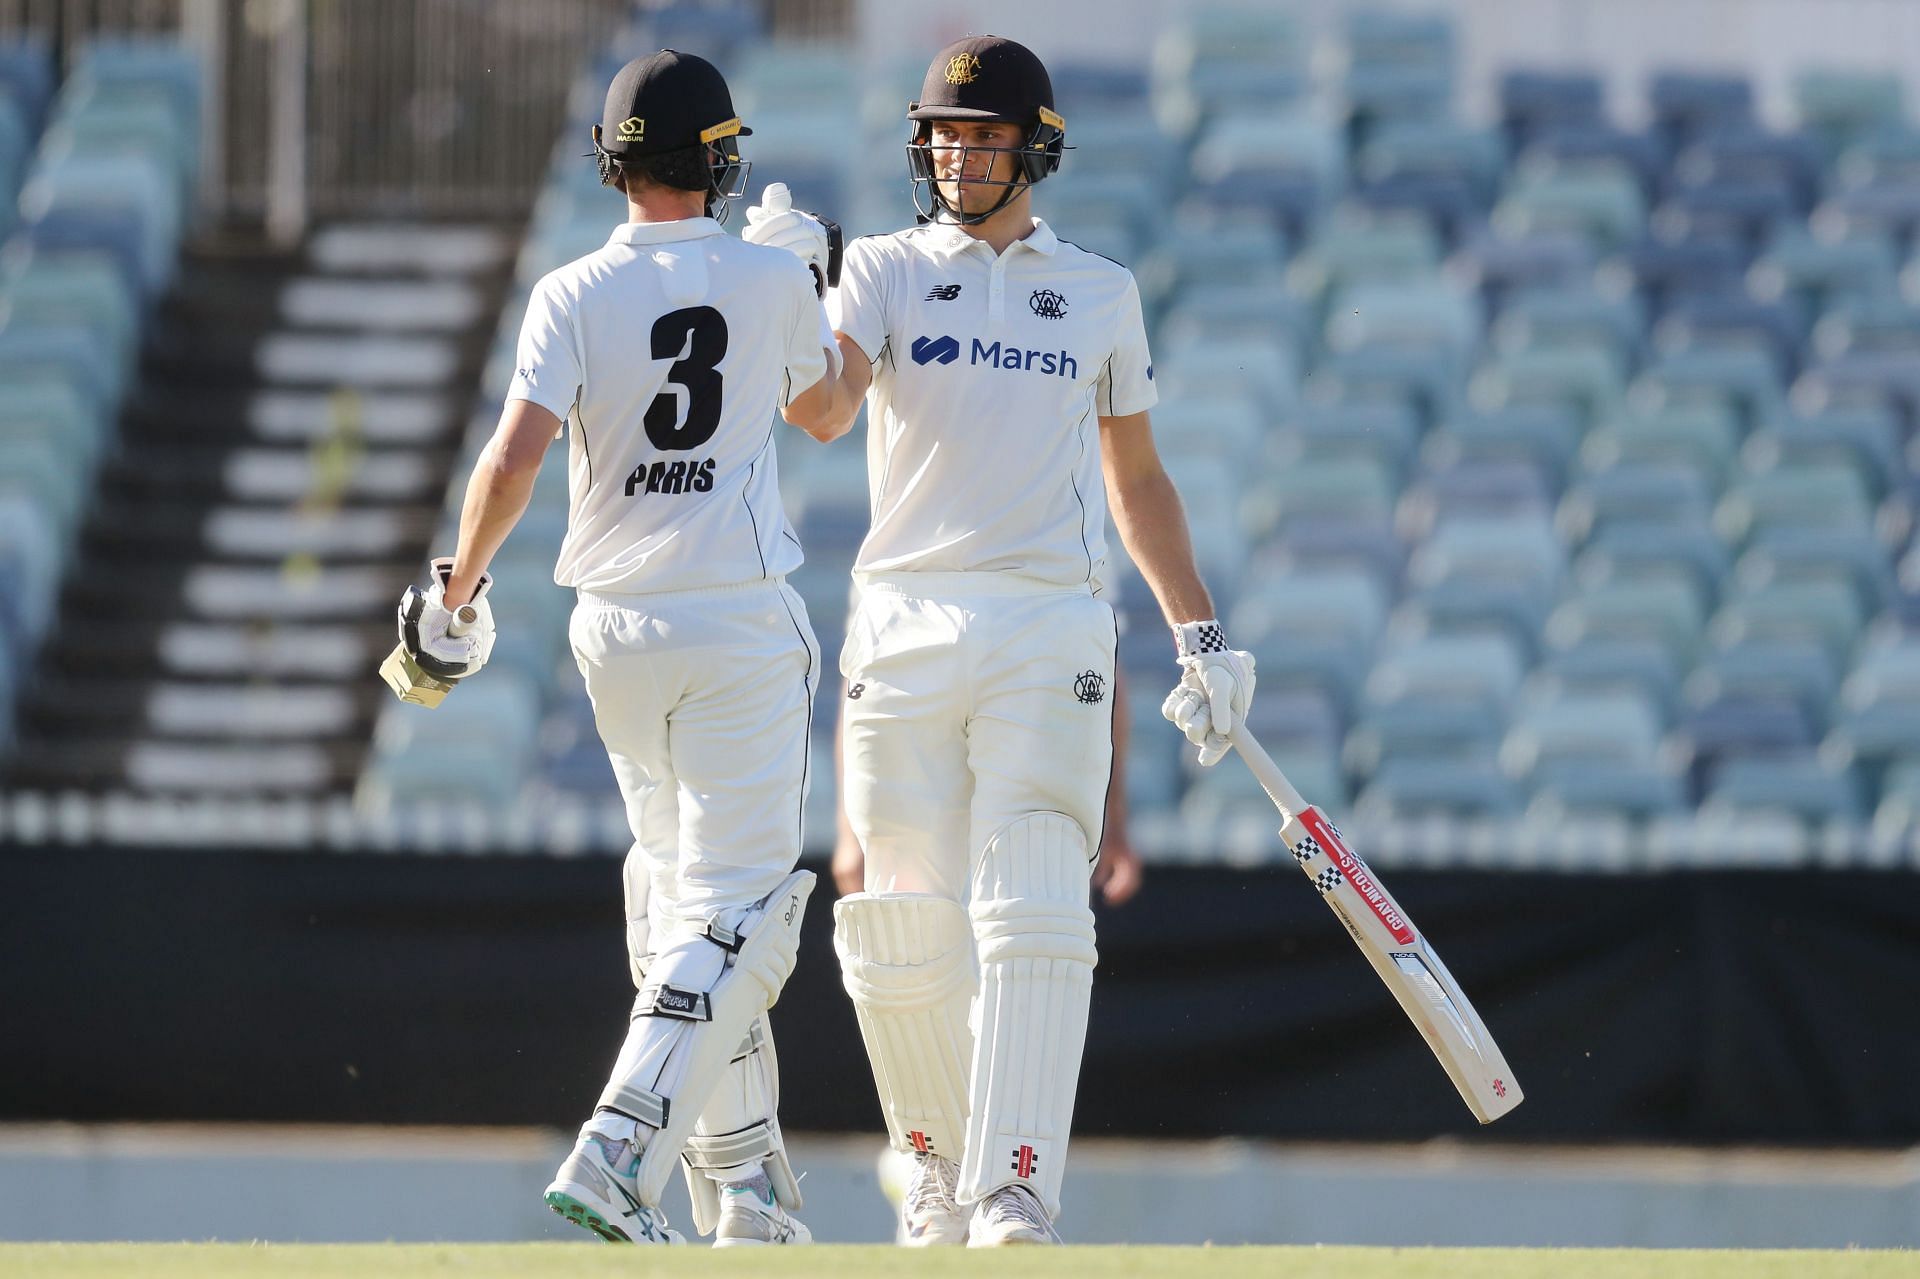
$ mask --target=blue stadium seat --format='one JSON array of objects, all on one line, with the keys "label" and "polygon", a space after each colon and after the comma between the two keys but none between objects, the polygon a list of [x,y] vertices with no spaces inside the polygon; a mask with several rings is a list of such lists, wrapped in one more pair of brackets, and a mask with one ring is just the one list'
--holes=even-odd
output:
[{"label": "blue stadium seat", "polygon": [[1410,759],[1443,760],[1467,759],[1493,764],[1504,729],[1504,719],[1471,702],[1408,698],[1368,709],[1347,734],[1341,760],[1348,773],[1358,779],[1377,774],[1386,764]]},{"label": "blue stadium seat", "polygon": [[1465,760],[1410,758],[1386,762],[1354,799],[1355,818],[1365,821],[1414,820],[1423,817],[1503,818],[1517,815],[1523,806],[1519,788],[1494,763]]},{"label": "blue stadium seat", "polygon": [[1393,704],[1401,700],[1450,701],[1479,707],[1490,715],[1503,715],[1520,688],[1526,665],[1524,652],[1511,639],[1495,634],[1429,635],[1384,651],[1368,677],[1364,692],[1369,708]]},{"label": "blue stadium seat", "polygon": [[1824,645],[1837,664],[1847,662],[1861,637],[1868,617],[1850,582],[1816,578],[1809,580],[1774,581],[1754,588],[1743,588],[1724,603],[1712,622],[1715,644],[1723,648],[1752,639],[1810,640]]},{"label": "blue stadium seat", "polygon": [[1461,581],[1484,580],[1515,583],[1550,600],[1557,594],[1566,570],[1565,550],[1544,513],[1519,512],[1508,514],[1459,514],[1440,520],[1415,549],[1409,564],[1409,579],[1420,586],[1443,586]]},{"label": "blue stadium seat", "polygon": [[1653,410],[1666,405],[1718,401],[1734,407],[1746,432],[1779,419],[1784,412],[1784,397],[1779,368],[1767,352],[1749,347],[1696,349],[1663,356],[1648,367],[1635,382],[1635,405]]},{"label": "blue stadium seat", "polygon": [[1441,119],[1393,121],[1377,128],[1355,158],[1355,172],[1364,183],[1378,183],[1407,178],[1439,178],[1456,180],[1483,209],[1492,197],[1505,161],[1505,147],[1498,135],[1487,131],[1472,129]]},{"label": "blue stadium seat", "polygon": [[1714,130],[1696,138],[1673,158],[1673,178],[1678,185],[1705,188],[1729,181],[1759,180],[1783,182],[1792,193],[1797,211],[1803,212],[1811,207],[1817,195],[1826,162],[1819,145],[1808,135],[1794,133],[1776,134],[1755,127],[1737,126]]},{"label": "blue stadium seat", "polygon": [[1462,366],[1479,342],[1483,321],[1476,298],[1438,280],[1398,282],[1370,280],[1352,284],[1335,291],[1330,299],[1324,337],[1328,350],[1343,351],[1376,344],[1412,346],[1439,351]]},{"label": "blue stadium seat", "polygon": [[1714,772],[1702,806],[1705,813],[1723,810],[1741,814],[1783,812],[1811,825],[1837,819],[1857,822],[1863,814],[1864,804],[1858,779],[1846,771],[1831,768],[1810,756],[1779,758],[1728,758]]},{"label": "blue stadium seat", "polygon": [[1584,639],[1546,655],[1528,678],[1527,694],[1607,694],[1622,691],[1645,698],[1657,707],[1663,720],[1671,720],[1680,704],[1682,662],[1661,641],[1643,638],[1598,636]]},{"label": "blue stadium seat", "polygon": [[1498,86],[1499,114],[1503,124],[1516,141],[1522,143],[1543,132],[1560,128],[1600,126],[1604,119],[1604,91],[1600,76],[1587,70],[1551,71],[1532,69],[1514,69],[1502,73]]},{"label": "blue stadium seat", "polygon": [[1529,349],[1602,346],[1610,350],[1623,367],[1636,361],[1646,328],[1646,318],[1636,299],[1603,294],[1590,288],[1570,289],[1519,289],[1506,298],[1488,336],[1501,352],[1515,352]]},{"label": "blue stadium seat", "polygon": [[1452,414],[1458,401],[1459,371],[1453,359],[1445,352],[1414,349],[1387,344],[1372,344],[1343,351],[1328,352],[1304,381],[1314,403],[1325,404],[1384,401],[1413,409],[1423,428]]},{"label": "blue stadium seat", "polygon": [[1713,129],[1750,125],[1753,118],[1753,90],[1745,75],[1671,71],[1655,74],[1649,87],[1649,102],[1656,129],[1678,144]]},{"label": "blue stadium seat", "polygon": [[1505,408],[1524,405],[1565,407],[1578,413],[1586,427],[1613,419],[1621,411],[1626,390],[1624,370],[1618,359],[1604,348],[1593,347],[1533,348],[1497,354],[1473,377],[1469,392],[1475,405],[1485,408]]},{"label": "blue stadium seat", "polygon": [[1800,73],[1794,81],[1794,97],[1802,126],[1822,138],[1831,152],[1836,152],[1852,141],[1887,127],[1898,127],[1904,123],[1904,86],[1899,72],[1810,69]]},{"label": "blue stadium seat", "polygon": [[1657,135],[1620,129],[1595,122],[1554,126],[1537,132],[1516,161],[1521,167],[1556,167],[1577,168],[1587,163],[1600,162],[1632,172],[1643,194],[1651,197],[1670,160],[1664,143]]},{"label": "blue stadium seat", "polygon": [[1277,467],[1318,464],[1330,459],[1354,457],[1374,460],[1388,467],[1397,483],[1403,483],[1410,472],[1418,445],[1417,417],[1405,405],[1381,400],[1350,403],[1301,405],[1285,417],[1269,439],[1265,456]]},{"label": "blue stadium seat", "polygon": [[43,126],[57,79],[52,52],[44,41],[32,38],[10,37],[0,43],[0,94],[15,105],[28,136],[36,135]]},{"label": "blue stadium seat", "polygon": [[1501,763],[1513,776],[1529,776],[1539,765],[1564,761],[1589,760],[1648,766],[1654,763],[1664,726],[1658,705],[1651,699],[1618,689],[1605,693],[1565,692],[1539,698],[1523,698],[1515,710],[1501,749]]},{"label": "blue stadium seat", "polygon": [[1636,176],[1628,168],[1596,164],[1567,168],[1557,165],[1518,173],[1492,213],[1492,225],[1505,235],[1526,236],[1564,232],[1584,237],[1599,251],[1618,249],[1633,243],[1644,230],[1647,216],[1646,203]]},{"label": "blue stadium seat", "polygon": [[1770,469],[1741,476],[1729,487],[1716,517],[1716,525],[1730,540],[1742,541],[1765,529],[1785,527],[1867,530],[1872,527],[1874,503],[1861,470],[1848,463],[1819,463],[1793,464],[1785,462]]},{"label": "blue stadium seat", "polygon": [[1674,729],[1673,746],[1686,759],[1696,787],[1704,789],[1710,773],[1725,759],[1761,755],[1799,755],[1810,751],[1817,739],[1818,728],[1801,704],[1792,698],[1733,692],[1690,706]]},{"label": "blue stadium seat", "polygon": [[1650,576],[1603,582],[1562,602],[1550,616],[1544,634],[1551,647],[1564,650],[1600,638],[1649,640],[1660,644],[1679,663],[1690,664],[1699,646],[1707,617],[1699,591],[1685,575]]},{"label": "blue stadium seat", "polygon": [[1369,573],[1351,568],[1324,568],[1250,574],[1241,598],[1229,615],[1230,629],[1237,639],[1253,641],[1282,632],[1293,638],[1330,641],[1370,652],[1384,629],[1390,601],[1381,583]]},{"label": "blue stadium seat", "polygon": [[1756,584],[1815,580],[1842,582],[1852,589],[1867,615],[1876,615],[1889,605],[1897,589],[1884,546],[1875,534],[1866,530],[1778,526],[1759,530],[1736,567],[1742,581]]},{"label": "blue stadium seat", "polygon": [[1522,462],[1545,478],[1550,490],[1557,492],[1565,485],[1581,436],[1581,419],[1573,409],[1544,403],[1457,414],[1426,438],[1425,455],[1428,465],[1437,470],[1467,464]]},{"label": "blue stadium seat", "polygon": [[1741,443],[1740,419],[1732,406],[1725,403],[1697,402],[1662,406],[1649,412],[1631,414],[1588,433],[1581,447],[1580,466],[1589,476],[1620,467],[1674,465],[1702,476],[1706,490],[1717,491],[1733,472]]},{"label": "blue stadium seat", "polygon": [[1553,598],[1519,582],[1479,578],[1459,578],[1440,585],[1419,588],[1409,593],[1395,612],[1395,631],[1404,634],[1443,635],[1493,633],[1511,641],[1532,660],[1536,656],[1544,623]]},{"label": "blue stadium seat", "polygon": [[1824,730],[1840,685],[1833,656],[1820,644],[1811,640],[1759,639],[1742,641],[1706,655],[1685,682],[1685,692],[1690,705],[1705,705],[1731,698],[1790,702],[1797,706],[1816,732]]},{"label": "blue stadium seat", "polygon": [[1560,523],[1574,543],[1581,543],[1615,523],[1675,526],[1702,526],[1709,522],[1713,490],[1702,470],[1676,462],[1624,463],[1588,476],[1565,494],[1558,513]]},{"label": "blue stadium seat", "polygon": [[1624,816],[1640,822],[1682,813],[1691,806],[1685,779],[1657,763],[1587,759],[1545,760],[1528,777],[1533,797],[1527,809],[1529,818],[1558,820],[1582,816]]},{"label": "blue stadium seat", "polygon": [[1508,235],[1486,227],[1470,232],[1455,257],[1453,268],[1457,278],[1481,291],[1490,309],[1497,312],[1509,295],[1518,290],[1546,288],[1565,289],[1584,287],[1592,276],[1597,255],[1592,245],[1578,235],[1563,233],[1536,235]]},{"label": "blue stadium seat", "polygon": [[1701,296],[1674,297],[1651,331],[1652,347],[1664,356],[1709,349],[1758,349],[1770,356],[1775,367],[1785,373],[1796,370],[1808,329],[1805,308],[1797,298],[1784,297],[1762,302],[1743,295],[1717,294]]},{"label": "blue stadium seat", "polygon": [[1652,225],[1656,234],[1673,241],[1698,241],[1734,244],[1744,255],[1764,243],[1776,230],[1801,214],[1791,184],[1780,178],[1723,179],[1710,185],[1678,187],[1670,191],[1654,210]]},{"label": "blue stadium seat", "polygon": [[1597,278],[1610,288],[1635,290],[1653,311],[1663,311],[1678,297],[1705,294],[1743,294],[1747,254],[1740,245],[1724,240],[1670,240],[1650,238],[1625,246],[1606,260]]},{"label": "blue stadium seat", "polygon": [[1846,707],[1857,710],[1883,702],[1920,703],[1920,638],[1902,634],[1887,641],[1866,646],[1842,685],[1841,695]]},{"label": "blue stadium seat", "polygon": [[1823,311],[1844,299],[1895,296],[1899,261],[1891,238],[1866,232],[1845,240],[1831,241],[1816,238],[1802,226],[1794,226],[1777,233],[1750,270],[1749,283],[1753,295],[1762,302],[1785,297],[1796,299],[1812,312]]},{"label": "blue stadium seat", "polygon": [[1726,544],[1706,526],[1618,523],[1600,529],[1586,544],[1575,563],[1575,575],[1588,586],[1610,581],[1670,578],[1677,574],[1687,577],[1703,601],[1710,605],[1720,598],[1733,568]]},{"label": "blue stadium seat", "polygon": [[1311,567],[1351,566],[1367,570],[1391,589],[1399,583],[1406,565],[1406,545],[1395,530],[1389,513],[1370,517],[1335,514],[1320,519],[1296,521],[1283,526],[1274,537],[1255,552],[1256,559],[1271,558],[1280,564]]}]

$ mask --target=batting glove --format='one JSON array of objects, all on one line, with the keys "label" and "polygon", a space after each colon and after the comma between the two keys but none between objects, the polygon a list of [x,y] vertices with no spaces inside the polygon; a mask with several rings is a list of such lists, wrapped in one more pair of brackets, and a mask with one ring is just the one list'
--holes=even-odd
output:
[{"label": "batting glove", "polygon": [[1233,732],[1244,723],[1255,687],[1255,663],[1252,653],[1228,648],[1218,620],[1178,623],[1174,628],[1179,662],[1183,669],[1181,680],[1162,705],[1162,713],[1199,748],[1198,761],[1205,768],[1217,763],[1231,748]]},{"label": "batting glove", "polygon": [[[495,627],[490,604],[485,597],[493,582],[491,575],[483,572],[470,604],[457,611],[448,608],[444,601],[445,586],[453,571],[453,558],[444,556],[431,561],[431,582],[424,592],[411,584],[403,595],[398,611],[400,639],[424,672],[444,680],[457,681],[476,673],[487,661],[495,643]],[[469,606],[477,616],[470,622],[456,616]]]},{"label": "batting glove", "polygon": [[751,243],[786,249],[796,254],[814,272],[817,294],[824,297],[826,289],[838,282],[841,251],[840,227],[829,219],[793,208],[790,189],[783,183],[771,183],[764,189],[760,204],[749,207],[742,239]]}]

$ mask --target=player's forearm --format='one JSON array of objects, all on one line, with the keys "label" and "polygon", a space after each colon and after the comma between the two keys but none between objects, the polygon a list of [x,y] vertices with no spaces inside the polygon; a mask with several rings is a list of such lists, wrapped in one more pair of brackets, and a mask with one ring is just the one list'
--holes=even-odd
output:
[{"label": "player's forearm", "polygon": [[1110,481],[1108,488],[1114,522],[1129,556],[1154,594],[1169,624],[1214,618],[1214,606],[1198,571],[1182,503],[1169,477],[1158,466],[1148,473]]},{"label": "player's forearm", "polygon": [[468,601],[480,578],[529,503],[541,461],[537,454],[530,460],[514,456],[495,439],[484,448],[468,483],[462,510],[453,572],[444,595],[450,608]]},{"label": "player's forearm", "polygon": [[859,347],[844,334],[835,334],[841,355],[839,374],[830,374],[791,401],[783,411],[785,420],[822,442],[829,442],[846,434],[856,419],[871,380],[871,365]]}]

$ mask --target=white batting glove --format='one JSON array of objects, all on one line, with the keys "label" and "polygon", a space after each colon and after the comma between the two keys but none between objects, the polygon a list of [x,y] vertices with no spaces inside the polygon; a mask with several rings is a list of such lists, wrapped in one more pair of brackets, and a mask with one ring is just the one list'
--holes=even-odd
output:
[{"label": "white batting glove", "polygon": [[495,625],[489,602],[485,597],[493,582],[491,575],[483,572],[469,605],[476,616],[470,622],[456,615],[465,611],[448,609],[444,601],[444,590],[453,568],[452,557],[441,557],[430,561],[431,581],[425,591],[409,585],[400,602],[398,616],[400,640],[426,673],[448,681],[461,680],[478,671],[487,661],[495,643]]},{"label": "white batting glove", "polygon": [[1205,768],[1217,763],[1231,748],[1233,732],[1243,723],[1255,689],[1255,662],[1251,653],[1228,648],[1219,621],[1211,620],[1174,625],[1179,664],[1184,668],[1181,680],[1162,705],[1162,713],[1199,748],[1198,761]]},{"label": "white batting glove", "polygon": [[763,191],[760,204],[748,208],[742,238],[746,242],[786,249],[794,253],[811,268],[815,276],[817,293],[823,296],[831,273],[829,230],[825,222],[814,215],[793,208],[791,194],[785,183],[768,184]]}]

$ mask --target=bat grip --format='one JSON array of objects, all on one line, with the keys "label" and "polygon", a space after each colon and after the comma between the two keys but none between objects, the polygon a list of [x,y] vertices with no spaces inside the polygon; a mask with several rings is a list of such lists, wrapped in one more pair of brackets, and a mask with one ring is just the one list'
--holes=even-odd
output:
[{"label": "bat grip", "polygon": [[1284,774],[1245,725],[1236,726],[1232,738],[1233,744],[1257,781],[1282,811],[1284,819],[1290,820],[1307,806],[1305,801],[1289,782]]},{"label": "bat grip", "polygon": [[479,613],[470,603],[455,610],[453,619],[448,626],[447,633],[449,637],[458,638],[468,633],[477,622]]}]

